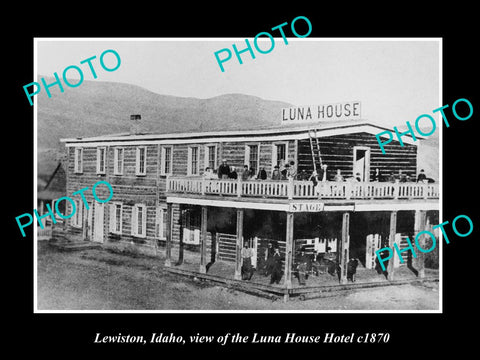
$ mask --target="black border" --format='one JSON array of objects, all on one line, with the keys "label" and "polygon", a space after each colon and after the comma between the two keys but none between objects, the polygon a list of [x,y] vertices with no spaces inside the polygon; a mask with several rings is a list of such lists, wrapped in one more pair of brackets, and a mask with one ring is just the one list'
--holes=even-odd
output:
[{"label": "black border", "polygon": [[[7,193],[13,196],[4,203],[6,210],[5,222],[10,233],[4,255],[10,261],[5,275],[8,288],[14,290],[7,294],[8,308],[4,308],[13,317],[6,325],[8,333],[7,344],[20,355],[31,350],[38,355],[62,356],[95,354],[110,355],[114,352],[126,355],[143,355],[148,351],[157,356],[167,356],[166,350],[173,351],[172,356],[186,350],[210,355],[248,352],[253,356],[265,351],[297,356],[334,354],[342,355],[344,350],[352,350],[376,356],[402,352],[403,356],[438,353],[457,344],[464,350],[475,344],[473,316],[476,311],[476,238],[478,227],[468,238],[458,238],[450,231],[451,244],[444,245],[443,314],[33,314],[33,242],[31,237],[20,239],[14,217],[33,206],[33,110],[26,101],[22,86],[33,80],[33,37],[253,37],[258,33],[301,15],[309,18],[313,26],[312,37],[443,37],[443,104],[451,104],[459,98],[468,98],[474,106],[474,116],[467,121],[455,121],[448,110],[451,128],[443,128],[443,218],[450,221],[459,214],[468,214],[476,227],[479,219],[475,201],[477,154],[475,140],[479,112],[478,91],[474,83],[478,76],[474,29],[477,24],[473,18],[474,8],[457,3],[446,9],[442,6],[423,9],[406,3],[384,4],[384,8],[344,4],[334,8],[321,4],[305,5],[301,10],[280,3],[265,6],[267,11],[260,12],[259,5],[225,3],[210,7],[203,3],[196,9],[185,3],[180,10],[158,3],[146,4],[112,4],[104,11],[96,5],[68,9],[35,9],[38,5],[24,9],[14,26],[3,31],[9,38],[7,42],[8,49],[14,51],[7,57],[7,86],[4,95],[8,110],[4,120],[6,170],[3,175],[10,182]],[[199,332],[206,335],[222,335],[227,332],[251,335],[255,332],[267,335],[282,335],[288,332],[311,335],[333,332],[341,334],[389,331],[391,338],[387,345],[379,344],[248,345],[242,344],[223,347],[215,345],[171,346],[97,345],[92,343],[95,332],[143,334],[169,331],[185,336]]]}]

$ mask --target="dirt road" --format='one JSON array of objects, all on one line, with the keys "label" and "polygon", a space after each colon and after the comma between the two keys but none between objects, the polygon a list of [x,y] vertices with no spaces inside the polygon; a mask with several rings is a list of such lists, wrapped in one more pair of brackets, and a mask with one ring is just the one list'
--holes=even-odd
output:
[{"label": "dirt road", "polygon": [[430,283],[422,285],[407,285],[362,289],[340,294],[332,297],[302,301],[295,299],[289,302],[273,301],[212,284],[168,273],[163,268],[163,263],[160,259],[151,257],[134,257],[96,249],[77,252],[60,252],[49,247],[47,243],[39,243],[37,302],[39,310],[278,310],[282,311],[295,310],[437,310],[439,306],[439,294],[438,283]]}]

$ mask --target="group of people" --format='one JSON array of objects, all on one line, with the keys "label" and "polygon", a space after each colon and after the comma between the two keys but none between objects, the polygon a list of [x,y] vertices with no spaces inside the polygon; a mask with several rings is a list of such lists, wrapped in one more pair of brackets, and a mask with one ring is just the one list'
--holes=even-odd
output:
[{"label": "group of people", "polygon": [[[330,180],[327,172],[328,164],[322,164],[317,170],[313,170],[310,174],[304,169],[297,172],[294,161],[292,160],[286,163],[281,166],[275,165],[270,177],[264,167],[260,167],[258,172],[246,165],[243,166],[243,170],[239,174],[235,166],[229,165],[226,159],[223,159],[221,164],[216,171],[208,166],[205,170],[204,175],[204,179],[236,179],[240,176],[242,181],[253,180],[266,180],[270,178],[272,180],[288,180],[290,179],[302,181],[312,181],[315,186],[320,182],[324,182],[328,180],[338,182],[348,181],[359,182],[365,181],[359,172],[356,172],[354,176],[346,177],[342,175],[341,169],[337,169],[335,175]],[[426,176],[424,169],[422,169],[416,178],[405,173],[400,170],[397,175],[393,172],[386,176],[381,174],[377,167],[371,181],[386,182],[434,182],[434,180]]]},{"label": "group of people", "polygon": [[[270,284],[279,284],[282,277],[282,256],[280,255],[279,246],[270,241],[267,246],[265,253],[265,264],[263,270],[263,274],[266,276],[270,276]],[[255,250],[249,246],[249,241],[245,241],[244,246],[241,251],[242,264],[241,269],[241,274],[242,280],[251,280],[255,270],[254,264],[251,262],[255,254]]]},{"label": "group of people", "polygon": [[[304,247],[302,247],[296,257],[295,274],[298,279],[300,285],[306,285],[306,281],[311,272],[317,276],[324,273],[323,269],[326,269],[327,273],[334,277],[336,273],[340,277],[340,266],[336,255],[331,252],[331,248],[327,246],[325,253],[318,253],[312,256],[307,255]],[[347,280],[354,282],[355,280],[356,270],[360,261],[357,258],[351,257],[347,263]]]},{"label": "group of people", "polygon": [[[332,253],[330,247],[327,247],[325,253],[318,253],[313,256],[307,254],[303,246],[296,256],[293,268],[294,274],[298,279],[300,285],[306,285],[306,281],[311,273],[317,276],[326,272],[331,276],[340,275],[340,268],[336,254]],[[265,251],[264,264],[262,271],[264,276],[270,277],[270,284],[279,284],[282,277],[282,256],[278,244],[270,240]],[[255,254],[254,249],[250,247],[249,241],[245,241],[241,253],[242,262],[241,273],[242,280],[251,280],[256,268],[252,262],[252,260]],[[352,257],[347,263],[347,280],[354,282],[356,271],[359,261],[357,258]]]}]

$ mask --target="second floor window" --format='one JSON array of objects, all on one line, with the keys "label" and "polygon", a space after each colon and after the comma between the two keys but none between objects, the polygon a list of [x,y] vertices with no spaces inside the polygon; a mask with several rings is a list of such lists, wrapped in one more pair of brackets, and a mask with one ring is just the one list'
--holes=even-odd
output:
[{"label": "second floor window", "polygon": [[199,148],[195,146],[196,147],[189,147],[188,150],[188,162],[187,175],[198,175],[199,173]]},{"label": "second floor window", "polygon": [[97,169],[97,174],[105,174],[106,162],[106,148],[102,147],[101,148],[97,148],[97,164],[96,171]]},{"label": "second floor window", "polygon": [[212,169],[212,170],[217,168],[217,156],[216,145],[207,145],[205,148],[205,167],[208,167]]},{"label": "second floor window", "polygon": [[74,155],[74,172],[77,173],[82,173],[83,171],[83,149],[81,148],[75,148]]},{"label": "second floor window", "polygon": [[259,160],[258,145],[254,144],[256,145],[247,145],[246,148],[245,160],[245,164],[248,164],[250,170],[254,172],[255,174],[259,169]]},{"label": "second floor window", "polygon": [[167,147],[162,147],[161,154],[161,174],[164,175],[168,175],[172,173],[172,147],[166,146]]},{"label": "second floor window", "polygon": [[122,148],[114,148],[114,174],[117,175],[122,175],[123,173],[124,152],[124,149]]},{"label": "second floor window", "polygon": [[142,147],[137,147],[136,150],[136,175],[146,175],[146,147],[144,146]]}]

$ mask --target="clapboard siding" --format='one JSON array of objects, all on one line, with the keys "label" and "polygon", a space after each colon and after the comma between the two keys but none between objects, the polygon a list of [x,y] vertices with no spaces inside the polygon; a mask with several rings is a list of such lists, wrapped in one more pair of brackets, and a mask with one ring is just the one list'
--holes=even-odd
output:
[{"label": "clapboard siding", "polygon": [[[340,169],[343,175],[347,177],[353,176],[353,163],[354,157],[353,150],[355,146],[364,146],[370,148],[370,179],[372,179],[375,173],[377,167],[382,175],[387,175],[393,172],[397,175],[400,169],[405,175],[416,176],[417,166],[417,147],[414,145],[406,144],[402,147],[398,141],[394,141],[386,147],[386,155],[382,153],[375,136],[371,134],[363,133],[354,134],[341,135],[319,138],[320,148],[323,163],[328,164],[327,180],[333,180],[337,169]],[[313,167],[310,144],[309,139],[298,141],[298,170],[306,169],[307,173],[312,173]]]}]

